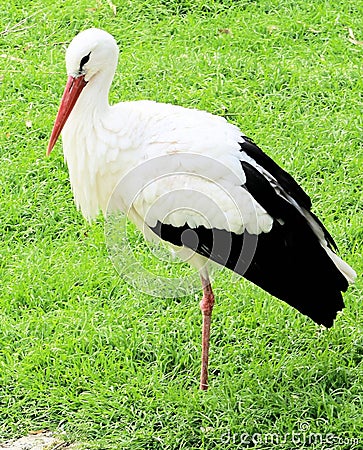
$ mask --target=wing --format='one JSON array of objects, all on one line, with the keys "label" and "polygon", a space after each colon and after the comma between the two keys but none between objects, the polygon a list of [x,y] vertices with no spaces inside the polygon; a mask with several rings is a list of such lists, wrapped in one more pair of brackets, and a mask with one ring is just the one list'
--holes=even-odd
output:
[{"label": "wing", "polygon": [[117,106],[124,110],[123,119],[115,124],[119,130],[116,134],[120,139],[125,122],[138,124],[128,136],[129,144],[122,144],[123,151],[118,153],[118,166],[132,168],[119,184],[120,203],[115,195],[115,207],[132,205],[131,211],[141,227],[145,225],[163,240],[178,246],[184,246],[242,275],[275,296],[285,301],[320,324],[331,326],[338,311],[344,307],[341,292],[347,289],[348,284],[337,258],[331,250],[335,245],[331,236],[312,212],[310,198],[289,174],[282,169],[249,139],[242,136],[240,130],[223,119],[204,112],[148,102],[132,103],[132,115],[128,105]]},{"label": "wing", "polygon": [[[311,202],[308,196],[290,175],[282,169],[247,138],[241,140],[241,152],[240,165],[244,175],[244,181],[239,192],[246,196],[244,201],[239,203],[243,225],[238,229],[213,220],[206,223],[188,221],[184,206],[179,213],[179,221],[172,219],[163,220],[159,218],[149,225],[153,232],[162,239],[178,246],[184,246],[238,273],[273,295],[291,305],[317,322],[328,327],[332,325],[338,311],[344,307],[341,292],[346,290],[348,286],[347,280],[336,266],[324,247],[334,243],[328,232],[310,211]],[[223,198],[219,204],[222,209],[227,202]],[[252,225],[251,215],[257,220]],[[262,214],[253,215],[256,210]],[[260,220],[265,224],[260,226]],[[266,216],[272,221],[267,221]]]}]

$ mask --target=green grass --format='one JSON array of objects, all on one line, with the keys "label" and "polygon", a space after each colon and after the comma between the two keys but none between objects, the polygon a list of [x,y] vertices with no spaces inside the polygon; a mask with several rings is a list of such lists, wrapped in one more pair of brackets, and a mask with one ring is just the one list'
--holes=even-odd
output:
[{"label": "green grass", "polygon": [[179,299],[156,298],[137,292],[118,276],[110,261],[105,242],[103,218],[92,224],[86,223],[74,207],[60,145],[45,159],[45,150],[65,80],[64,47],[78,31],[96,25],[114,34],[121,48],[120,61],[111,96],[112,102],[146,98],[200,108],[229,118],[295,176],[312,197],[315,210],[336,239],[342,256],[361,274],[363,230],[362,197],[363,80],[362,73],[363,46],[349,41],[348,26],[363,41],[363,2],[282,0],[250,1],[170,1],[156,0],[114,1],[118,12],[114,15],[107,1],[9,1],[0,6],[0,120],[1,194],[0,213],[2,241],[0,256],[0,442],[37,429],[64,430],[70,439],[84,442],[87,449],[163,449],[306,448],[361,449],[363,445],[362,407],[363,353],[362,276],[345,296],[346,308],[331,330],[322,332],[308,319],[246,282],[221,271],[214,285],[217,299],[213,320],[209,392],[198,391],[201,315],[194,295]]}]

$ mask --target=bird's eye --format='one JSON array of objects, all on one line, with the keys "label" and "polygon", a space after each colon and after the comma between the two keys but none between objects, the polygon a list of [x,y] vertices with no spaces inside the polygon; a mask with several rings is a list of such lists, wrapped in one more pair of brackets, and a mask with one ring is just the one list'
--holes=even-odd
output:
[{"label": "bird's eye", "polygon": [[82,58],[80,62],[80,72],[82,72],[83,68],[84,65],[89,61],[91,52],[89,52],[89,54],[83,57]]}]

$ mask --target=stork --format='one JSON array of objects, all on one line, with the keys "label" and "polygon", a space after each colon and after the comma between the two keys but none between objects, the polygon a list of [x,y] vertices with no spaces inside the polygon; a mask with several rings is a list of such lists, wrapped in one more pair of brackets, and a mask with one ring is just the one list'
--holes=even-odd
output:
[{"label": "stork", "polygon": [[106,214],[109,209],[126,211],[127,215],[143,232],[147,239],[159,239],[182,251],[181,255],[199,270],[203,293],[200,305],[202,313],[202,359],[200,389],[208,389],[208,359],[210,328],[214,296],[206,262],[224,266],[251,281],[272,295],[286,302],[317,323],[331,328],[337,314],[344,306],[342,295],[356,276],[354,270],[336,254],[336,246],[332,237],[311,209],[311,199],[291,176],[281,168],[236,126],[219,117],[203,111],[151,101],[132,101],[109,105],[108,94],[116,69],[119,51],[115,39],[103,30],[92,28],[79,33],[72,41],[66,50],[67,81],[47,150],[48,156],[62,131],[63,149],[76,205],[87,219],[92,219],[101,211]]}]

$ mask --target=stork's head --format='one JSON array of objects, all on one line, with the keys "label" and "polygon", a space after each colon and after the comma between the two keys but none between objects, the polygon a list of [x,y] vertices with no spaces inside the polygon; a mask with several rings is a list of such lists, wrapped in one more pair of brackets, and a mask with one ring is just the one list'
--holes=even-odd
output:
[{"label": "stork's head", "polygon": [[71,42],[66,52],[66,67],[68,76],[76,77],[83,77],[86,82],[90,81],[96,74],[111,70],[110,65],[114,69],[116,68],[118,53],[118,48],[115,39],[108,33],[100,29],[92,28],[79,33]]},{"label": "stork's head", "polygon": [[116,68],[118,57],[118,48],[115,39],[108,33],[100,29],[92,28],[79,33],[71,42],[66,52],[66,64],[68,79],[62,98],[48,146],[47,155],[51,152],[69,116],[81,93],[88,83],[95,83],[97,79],[108,88],[114,74]]}]

